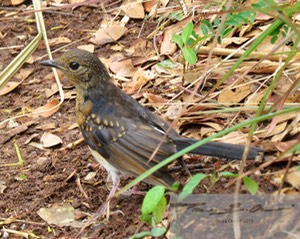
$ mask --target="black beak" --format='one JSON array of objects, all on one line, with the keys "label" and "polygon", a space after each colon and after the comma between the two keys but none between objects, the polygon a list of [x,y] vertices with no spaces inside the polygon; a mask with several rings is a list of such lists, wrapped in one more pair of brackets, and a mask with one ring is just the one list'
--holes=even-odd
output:
[{"label": "black beak", "polygon": [[45,60],[38,63],[44,66],[53,67],[57,68],[58,67],[56,63],[54,62],[56,61],[50,60]]}]

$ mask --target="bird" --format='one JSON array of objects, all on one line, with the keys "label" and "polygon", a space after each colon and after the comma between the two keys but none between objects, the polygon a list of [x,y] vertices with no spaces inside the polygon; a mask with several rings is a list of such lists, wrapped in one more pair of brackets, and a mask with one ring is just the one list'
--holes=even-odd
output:
[{"label": "bird", "polygon": [[[74,49],[65,52],[59,57],[53,60],[45,60],[39,63],[44,66],[53,67],[63,72],[66,77],[75,85],[77,95],[76,100],[76,119],[80,130],[84,139],[96,161],[104,167],[108,173],[112,182],[112,188],[108,197],[112,197],[118,188],[120,181],[120,176],[124,174],[136,177],[138,176],[176,152],[198,141],[195,139],[182,137],[173,128],[169,129],[170,125],[157,115],[141,104],[114,84],[108,71],[104,65],[96,55],[84,50],[78,49]],[[209,142],[192,151],[189,153],[231,159],[241,159],[245,148],[243,145],[230,144],[219,142]],[[166,167],[163,167],[148,177],[143,180],[152,185],[161,185],[171,189],[175,180]],[[249,152],[247,159],[255,158],[262,149],[251,146]],[[160,146],[155,154],[150,161],[149,159],[159,144]],[[185,163],[181,160],[181,164]]]}]

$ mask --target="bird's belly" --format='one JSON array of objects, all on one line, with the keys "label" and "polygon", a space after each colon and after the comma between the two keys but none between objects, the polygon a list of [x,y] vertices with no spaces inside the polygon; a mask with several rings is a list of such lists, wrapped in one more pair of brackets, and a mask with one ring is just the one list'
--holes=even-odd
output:
[{"label": "bird's belly", "polygon": [[98,163],[105,168],[105,169],[108,173],[113,183],[114,184],[117,180],[119,176],[119,169],[118,171],[115,167],[108,163],[108,161],[96,151],[92,149],[89,147],[93,156]]}]

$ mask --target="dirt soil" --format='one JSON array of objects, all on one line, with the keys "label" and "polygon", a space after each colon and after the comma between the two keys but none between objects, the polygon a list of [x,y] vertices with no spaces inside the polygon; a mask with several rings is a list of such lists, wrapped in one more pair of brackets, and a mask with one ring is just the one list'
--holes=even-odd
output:
[{"label": "dirt soil", "polygon": [[[80,229],[69,226],[63,227],[52,225],[50,231],[47,224],[37,213],[38,209],[68,203],[82,213],[78,216],[83,219],[88,215],[95,213],[105,200],[109,192],[109,185],[107,185],[107,173],[95,163],[87,147],[84,142],[70,148],[64,148],[68,145],[80,139],[81,135],[75,123],[75,100],[73,96],[65,101],[57,112],[48,117],[22,117],[5,124],[1,129],[0,165],[13,164],[18,161],[15,145],[19,147],[21,156],[25,162],[23,167],[19,166],[6,165],[0,167],[0,182],[5,183],[5,189],[0,192],[0,220],[5,228],[17,231],[31,231],[41,238],[74,238]],[[0,122],[12,117],[30,111],[46,104],[49,100],[45,93],[45,89],[50,89],[55,80],[51,77],[44,77],[51,73],[50,69],[40,66],[37,60],[32,63],[23,65],[23,69],[31,69],[32,73],[16,89],[5,95],[0,97]],[[68,37],[74,43],[69,45],[67,49],[88,43],[88,30],[96,30],[104,16],[101,8],[96,5],[78,7],[73,10],[69,8],[60,10],[56,9],[43,13],[49,39],[60,37]],[[147,225],[140,222],[139,217],[143,195],[124,195],[112,201],[111,207],[112,213],[109,220],[102,220],[84,231],[81,236],[88,238],[126,238],[140,231],[149,229]],[[29,20],[34,18],[34,14],[21,11],[10,18],[5,14],[19,10],[0,10],[0,17],[7,16],[5,21],[0,20],[0,44],[1,48],[0,69],[8,65],[14,58],[35,36],[37,32],[35,23]],[[156,28],[156,23],[152,21],[131,20],[126,26],[130,30],[119,40],[119,44],[129,46],[136,40],[143,24],[143,30],[139,37],[143,39]],[[187,158],[187,163],[196,165],[191,172],[214,173],[229,163],[223,160],[198,156]],[[42,135],[46,130],[62,138],[62,144],[48,149],[39,149],[34,143],[38,144]],[[227,180],[217,182],[211,190],[201,185],[195,192],[201,193],[230,193],[234,192],[234,187],[224,188]],[[116,52],[110,48],[111,43],[94,49],[96,55],[106,58]],[[274,186],[266,180],[258,177],[261,192],[274,192]],[[33,54],[34,59],[47,59],[46,51],[43,43]],[[172,175],[181,182],[186,181],[187,177],[183,170],[173,170]],[[12,132],[11,124],[17,124],[19,129],[23,124],[28,126],[19,133]],[[66,79],[61,78],[65,91],[75,90]],[[138,189],[143,191],[150,187],[142,182]],[[248,163],[247,169],[257,166],[255,161]],[[97,173],[92,179],[87,180],[86,176],[93,172]],[[53,57],[61,55],[63,51],[59,50]],[[126,178],[122,182],[122,186],[131,179]],[[54,51],[65,44],[52,47]],[[6,238],[3,233],[1,238]],[[57,93],[52,97],[58,97]]]}]

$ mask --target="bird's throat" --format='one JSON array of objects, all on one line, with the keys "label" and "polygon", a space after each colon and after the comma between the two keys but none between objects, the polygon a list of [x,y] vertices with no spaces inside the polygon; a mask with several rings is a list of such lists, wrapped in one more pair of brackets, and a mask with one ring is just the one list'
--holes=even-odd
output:
[{"label": "bird's throat", "polygon": [[89,115],[92,110],[93,106],[93,105],[92,101],[88,100],[86,100],[84,92],[85,91],[77,90],[76,107],[76,117],[78,125],[81,126],[84,122],[86,120],[86,116]]}]

